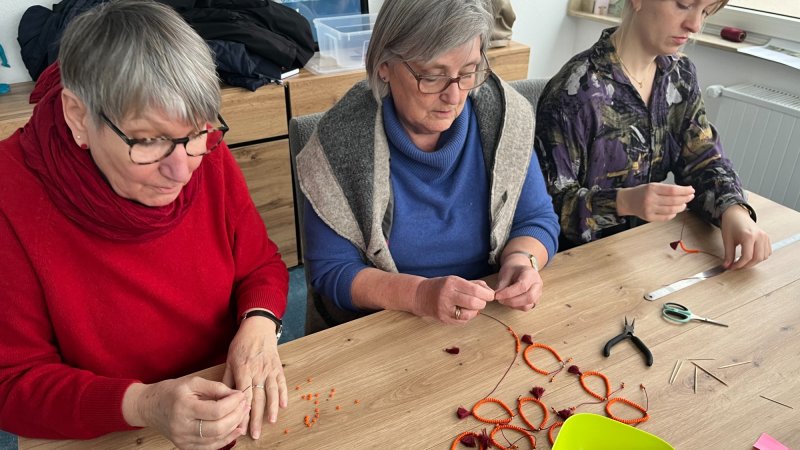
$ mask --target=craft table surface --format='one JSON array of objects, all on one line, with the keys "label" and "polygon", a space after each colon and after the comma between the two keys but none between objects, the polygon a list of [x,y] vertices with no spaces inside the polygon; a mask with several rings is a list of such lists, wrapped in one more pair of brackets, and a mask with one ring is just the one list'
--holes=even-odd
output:
[{"label": "craft table surface", "polygon": [[[671,222],[650,224],[558,254],[541,274],[545,284],[542,302],[527,314],[493,304],[485,311],[510,325],[520,336],[530,333],[535,341],[551,345],[564,357],[572,357],[582,371],[598,370],[608,375],[615,389],[623,381],[627,387],[617,394],[640,403],[645,399],[639,385],[646,385],[651,419],[639,428],[658,435],[678,449],[749,449],[763,431],[790,447],[800,447],[800,242],[775,252],[769,260],[752,269],[725,273],[653,302],[643,300],[643,294],[720,263],[713,256],[673,251],[668,244],[679,237],[682,221],[681,216]],[[265,425],[261,440],[239,439],[235,449],[273,448],[290,449],[379,448],[448,449],[455,436],[464,431],[491,427],[472,418],[457,419],[458,406],[469,408],[493,389],[514,356],[514,339],[504,326],[482,316],[463,326],[447,326],[399,312],[381,312],[280,346],[290,396],[288,408],[281,411],[277,425]],[[517,398],[536,386],[545,387],[543,402],[560,410],[593,399],[580,388],[578,377],[562,371],[552,383],[526,366],[521,355],[494,395],[515,408]],[[20,449],[92,448],[169,449],[171,443],[150,429],[111,434],[91,441],[52,441],[20,438]],[[800,214],[752,193],[749,200],[758,213],[759,224],[775,242],[800,232]],[[723,255],[719,230],[689,215],[683,239],[688,246]],[[629,339],[615,346],[609,359],[601,355],[604,342],[622,331],[624,317],[636,318],[635,332],[652,350],[656,363],[649,368]],[[731,325],[728,329],[696,322],[680,326],[661,318],[661,304],[666,301],[683,303],[696,313]],[[715,358],[697,362],[727,382],[727,387],[701,372],[697,393],[693,393],[694,367],[686,361],[673,385],[667,384],[677,358]],[[310,429],[303,424],[305,415],[314,416],[314,403],[300,398],[306,393],[320,393],[320,420]],[[222,379],[222,365],[199,372],[204,378]],[[553,361],[545,351],[537,350],[533,358],[545,366]],[[580,406],[578,412],[604,413],[602,404]],[[616,403],[616,414],[638,417],[638,412]],[[526,410],[533,422],[540,422],[537,405],[528,404]],[[481,413],[500,418],[500,409],[487,404]],[[545,434],[537,433],[537,448],[550,448]],[[718,366],[751,360],[751,364],[722,369]],[[760,394],[794,407],[789,409],[761,398]],[[452,345],[461,348],[457,356],[442,351]]]}]

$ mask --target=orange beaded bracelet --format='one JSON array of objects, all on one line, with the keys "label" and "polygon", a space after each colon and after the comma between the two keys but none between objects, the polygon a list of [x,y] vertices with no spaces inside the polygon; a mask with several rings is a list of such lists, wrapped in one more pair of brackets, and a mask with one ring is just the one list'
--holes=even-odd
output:
[{"label": "orange beaded bracelet", "polygon": [[[580,375],[580,383],[584,390],[591,395],[596,398],[603,401],[609,398],[611,394],[611,384],[608,378],[603,374],[599,372],[595,371],[588,371],[590,372],[585,372]],[[590,376],[596,376],[600,378],[604,381],[606,390],[605,396],[602,396],[596,393],[585,384],[585,378]]]},{"label": "orange beaded bracelet", "polygon": [[[650,419],[649,414],[645,408],[638,404],[632,401],[625,398],[619,397],[615,397],[608,400],[606,405],[605,410],[608,416],[613,419],[626,424],[631,425],[644,422]],[[611,412],[611,405],[617,402],[621,402],[626,404],[640,411],[644,414],[643,417],[635,419],[623,419],[616,416]]]},{"label": "orange beaded bracelet", "polygon": [[533,349],[538,348],[542,348],[547,350],[561,363],[563,363],[563,360],[556,350],[549,346],[545,344],[537,343],[533,343],[526,348],[523,354],[523,358],[530,368],[536,372],[545,375],[552,373],[537,367],[530,361],[528,353]]},{"label": "orange beaded bracelet", "polygon": [[460,434],[456,437],[451,446],[451,450],[456,450],[461,442],[461,439],[467,436],[472,436],[475,440],[478,446],[479,450],[484,450],[485,448],[482,443],[478,434],[474,432],[468,431]]},{"label": "orange beaded bracelet", "polygon": [[[542,430],[546,425],[549,419],[549,412],[545,404],[540,400],[536,398],[532,397],[522,397],[518,399],[518,412],[521,419],[529,428],[538,431]],[[523,411],[523,405],[529,402],[533,402],[539,405],[543,412],[543,417],[539,427],[534,426],[526,417]]]},{"label": "orange beaded bracelet", "polygon": [[556,428],[563,426],[563,422],[554,422],[549,428],[548,433],[548,437],[551,447],[554,443],[555,439],[553,434]]},{"label": "orange beaded bracelet", "polygon": [[503,430],[511,430],[516,431],[522,434],[527,437],[531,445],[531,447],[535,449],[536,445],[536,441],[533,435],[523,428],[513,425],[496,425],[490,434],[491,443],[495,446],[502,450],[506,450],[518,448],[516,446],[504,447],[495,440],[494,436],[498,431]]},{"label": "orange beaded bracelet", "polygon": [[[479,401],[473,406],[472,410],[472,414],[474,418],[480,421],[485,423],[498,424],[506,424],[510,423],[514,416],[513,411],[501,400],[494,398],[488,397]],[[510,417],[505,418],[501,419],[491,419],[485,418],[481,416],[477,413],[478,408],[485,403],[495,403],[499,405],[508,413]]]}]

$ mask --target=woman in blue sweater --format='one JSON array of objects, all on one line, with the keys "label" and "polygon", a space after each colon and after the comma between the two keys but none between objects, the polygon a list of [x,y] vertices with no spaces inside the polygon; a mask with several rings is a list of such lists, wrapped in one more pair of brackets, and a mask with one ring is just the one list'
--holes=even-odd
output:
[{"label": "woman in blue sweater", "polygon": [[[316,295],[309,305],[306,328],[309,333],[379,309],[399,310],[453,324],[469,322],[492,300],[523,311],[534,308],[542,293],[542,281],[538,272],[556,252],[559,227],[533,148],[533,112],[528,101],[492,73],[484,53],[493,25],[488,3],[481,0],[395,0],[382,5],[367,52],[367,81],[357,84],[322,118],[314,135],[297,158],[298,180],[305,196],[305,262]],[[478,280],[499,270],[495,289]]]}]

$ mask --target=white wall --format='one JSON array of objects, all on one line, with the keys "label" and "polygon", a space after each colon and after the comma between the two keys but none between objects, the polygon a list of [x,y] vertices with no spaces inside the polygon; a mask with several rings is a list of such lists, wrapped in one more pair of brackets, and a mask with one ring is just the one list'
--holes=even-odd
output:
[{"label": "white wall", "polygon": [[370,13],[377,13],[379,10],[383,2],[383,0],[368,0],[369,8]]},{"label": "white wall", "polygon": [[518,18],[513,27],[513,39],[528,45],[531,49],[531,60],[529,66],[529,78],[542,78],[552,76],[575,52],[575,38],[578,22],[566,14],[568,0],[551,0],[543,1],[521,0],[515,0],[511,3]]},{"label": "white wall", "polygon": [[[716,84],[729,85],[744,83],[755,83],[800,95],[800,71],[780,64],[746,55],[713,48],[697,44],[687,46],[684,50],[696,66],[700,84],[704,92],[707,86]],[[576,53],[591,46],[598,38],[605,25],[581,19],[571,19],[579,22],[574,42]],[[709,117],[714,121],[718,111],[718,103],[713,99],[705,97]]]}]

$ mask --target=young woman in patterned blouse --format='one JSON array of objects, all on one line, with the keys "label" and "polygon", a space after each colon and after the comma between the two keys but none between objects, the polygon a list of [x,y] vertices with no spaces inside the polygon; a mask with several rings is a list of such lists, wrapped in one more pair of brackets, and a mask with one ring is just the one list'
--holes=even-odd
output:
[{"label": "young woman in patterned blouse", "polygon": [[[750,267],[768,258],[771,253],[769,237],[755,224],[756,214],[747,202],[739,179],[723,152],[717,132],[707,119],[694,65],[680,50],[693,34],[699,32],[706,17],[724,7],[728,0],[628,0],[620,27],[607,29],[591,48],[573,57],[547,85],[537,107],[537,151],[561,224],[561,249],[567,248],[610,235],[646,221],[668,221],[687,208],[721,228],[725,253],[724,264],[733,269]],[[669,172],[673,173],[676,185],[663,184]],[[741,246],[741,258],[734,262],[736,246]]]}]

